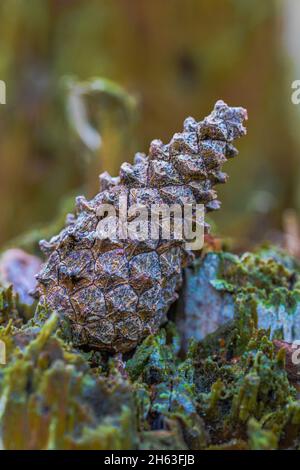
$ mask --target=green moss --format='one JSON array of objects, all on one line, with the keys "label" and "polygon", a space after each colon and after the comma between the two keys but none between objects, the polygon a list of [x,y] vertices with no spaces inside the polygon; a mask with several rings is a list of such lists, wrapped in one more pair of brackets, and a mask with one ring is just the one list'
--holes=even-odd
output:
[{"label": "green moss", "polygon": [[233,296],[235,313],[234,319],[200,342],[192,341],[184,358],[180,346],[180,338],[174,324],[170,322],[158,334],[147,337],[127,360],[118,355],[113,357],[94,351],[81,351],[74,348],[69,339],[67,325],[60,323],[55,314],[40,308],[33,319],[26,323],[15,320],[15,315],[19,315],[11,292],[5,292],[1,306],[7,317],[0,328],[0,340],[5,342],[7,350],[7,364],[0,367],[0,398],[1,402],[0,425],[1,447],[9,449],[215,449],[255,449],[300,448],[300,407],[295,387],[289,382],[285,369],[285,358],[283,349],[276,353],[272,340],[272,328],[259,328],[261,305],[268,306],[269,315],[283,305],[285,310],[281,318],[297,315],[298,268],[289,257],[276,257],[269,250],[240,256],[223,253],[218,254],[221,260],[217,278],[212,282],[221,294],[225,291]]},{"label": "green moss", "polygon": [[193,360],[190,356],[184,361],[180,361],[178,357],[178,342],[176,336],[172,336],[174,328],[168,331],[162,330],[155,336],[148,337],[137,349],[132,359],[127,362],[126,368],[133,382],[133,387],[138,410],[140,430],[151,430],[155,429],[159,432],[171,429],[176,431],[175,440],[184,444],[183,448],[200,449],[206,445],[206,437],[203,422],[197,412],[197,406],[195,393]]},{"label": "green moss", "polygon": [[240,257],[225,253],[218,254],[221,260],[218,278],[211,281],[212,285],[221,292],[228,292],[233,296],[235,307],[235,323],[238,327],[239,333],[237,340],[237,347],[238,353],[242,351],[252,336],[254,329],[258,327],[270,330],[271,337],[284,338],[290,341],[300,334],[294,320],[300,313],[300,294],[299,267],[294,260],[278,250],[264,248],[254,253],[246,253]]},{"label": "green moss", "polygon": [[75,351],[56,336],[57,317],[53,314],[34,338],[23,349],[17,346],[9,352],[8,365],[2,369],[1,390],[1,402],[0,429],[3,449],[127,449],[136,447],[136,441],[133,402],[128,382],[116,373],[99,376],[93,372],[79,352]]},{"label": "green moss", "polygon": [[2,287],[0,284],[0,326],[6,326],[10,321],[15,326],[19,327],[26,323],[34,314],[35,305],[31,306],[20,303],[19,296],[13,290],[12,286],[6,287]]}]

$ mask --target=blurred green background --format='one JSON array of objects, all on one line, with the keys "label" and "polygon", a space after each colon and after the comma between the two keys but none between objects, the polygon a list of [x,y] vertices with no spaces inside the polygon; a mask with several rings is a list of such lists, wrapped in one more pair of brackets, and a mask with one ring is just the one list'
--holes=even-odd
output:
[{"label": "blurred green background", "polygon": [[[147,151],[151,139],[160,138],[167,142],[174,132],[181,130],[184,117],[191,115],[200,120],[210,112],[216,100],[222,98],[230,104],[245,106],[249,112],[248,136],[238,143],[241,156],[227,164],[225,169],[230,175],[230,183],[218,189],[224,208],[213,217],[218,233],[238,239],[241,245],[279,236],[283,232],[286,209],[292,209],[296,215],[299,208],[299,172],[300,150],[298,134],[299,111],[291,102],[291,82],[298,78],[285,39],[293,6],[290,1],[232,0],[2,0],[0,6],[1,23],[0,36],[0,78],[7,84],[7,105],[0,105],[0,194],[1,200],[0,245],[36,226],[46,224],[55,218],[63,201],[68,195],[82,192],[91,197],[96,191],[99,171],[107,170],[115,175],[122,161],[132,161],[135,151]],[[74,83],[78,81],[87,82],[95,77],[105,78],[103,92],[85,84],[84,106]],[[101,135],[102,145],[97,147],[97,133],[89,144],[89,124]]]}]

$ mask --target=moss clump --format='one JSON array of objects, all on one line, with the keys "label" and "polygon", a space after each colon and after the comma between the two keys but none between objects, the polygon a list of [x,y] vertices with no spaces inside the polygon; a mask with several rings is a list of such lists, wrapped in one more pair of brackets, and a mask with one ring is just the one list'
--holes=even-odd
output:
[{"label": "moss clump", "polygon": [[181,361],[178,356],[178,339],[174,330],[169,324],[168,330],[161,330],[157,335],[148,337],[137,349],[132,359],[127,362],[126,369],[131,377],[137,406],[139,429],[142,433],[142,441],[145,442],[156,430],[156,439],[160,436],[165,437],[166,432],[172,433],[176,448],[183,449],[187,448],[194,449],[199,449],[206,446],[206,435],[203,421],[197,412],[196,395],[194,380],[194,367],[192,357],[187,357],[186,361]]},{"label": "moss clump", "polygon": [[4,287],[0,285],[0,326],[6,326],[10,321],[15,327],[20,327],[25,324],[32,317],[34,313],[34,306],[26,305],[20,302],[18,294],[14,292],[12,286]]},{"label": "moss clump", "polygon": [[[124,449],[135,448],[136,442],[133,403],[128,382],[117,373],[97,376],[79,353],[63,342],[56,335],[57,316],[53,314],[33,339],[29,340],[23,337],[24,348],[21,340],[15,342],[15,349],[9,349],[7,366],[1,370],[1,413],[0,418],[1,446],[6,449]],[[11,336],[22,334],[15,330]]]},{"label": "moss clump", "polygon": [[210,282],[219,291],[232,294],[235,307],[235,322],[239,324],[240,336],[238,342],[241,352],[253,334],[253,326],[269,330],[272,338],[278,338],[290,341],[299,337],[300,333],[300,294],[299,267],[294,260],[278,250],[265,248],[254,253],[246,253],[240,257],[227,253],[218,254],[221,260],[218,276]]},{"label": "moss clump", "polygon": [[262,330],[255,330],[251,339],[240,356],[228,359],[224,350],[219,353],[215,351],[210,356],[201,358],[203,353],[199,344],[198,360],[195,376],[199,407],[199,411],[210,431],[210,437],[212,444],[222,444],[233,439],[243,440],[251,449],[254,445],[250,441],[248,425],[253,419],[257,420],[261,427],[261,431],[271,433],[275,437],[272,441],[272,447],[275,441],[279,444],[286,434],[286,427],[290,419],[291,407],[298,407],[295,388],[289,383],[285,369],[282,354],[276,354],[273,343],[267,339],[266,332]]}]

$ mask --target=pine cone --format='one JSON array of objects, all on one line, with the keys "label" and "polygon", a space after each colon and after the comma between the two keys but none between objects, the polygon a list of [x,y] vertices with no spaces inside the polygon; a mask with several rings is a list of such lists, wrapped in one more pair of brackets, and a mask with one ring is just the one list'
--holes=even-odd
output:
[{"label": "pine cone", "polygon": [[113,178],[107,173],[100,174],[100,192],[89,202],[82,195],[76,199],[76,216],[69,215],[66,228],[49,242],[41,241],[40,247],[49,258],[37,278],[38,282],[37,295],[42,303],[69,319],[74,343],[78,346],[82,346],[115,352],[125,352],[133,348],[148,334],[155,333],[165,320],[168,309],[177,297],[176,292],[182,284],[182,269],[192,257],[183,240],[168,240],[162,239],[141,241],[129,239],[99,239],[97,232],[99,220],[98,208],[103,204],[112,204],[118,209],[119,195],[126,195],[128,207],[138,204],[148,207],[152,204],[181,204],[185,202],[204,204],[206,211],[218,209],[220,204],[213,189],[214,184],[227,182],[227,175],[220,170],[224,162],[238,153],[231,141],[247,133],[242,121],[248,117],[245,109],[228,107],[223,101],[218,101],[212,113],[199,123],[190,117],[185,120],[183,132],[175,134],[169,144],[165,145],[158,139],[151,143],[148,157],[144,154],[136,154],[134,164],[123,163],[118,178]]}]

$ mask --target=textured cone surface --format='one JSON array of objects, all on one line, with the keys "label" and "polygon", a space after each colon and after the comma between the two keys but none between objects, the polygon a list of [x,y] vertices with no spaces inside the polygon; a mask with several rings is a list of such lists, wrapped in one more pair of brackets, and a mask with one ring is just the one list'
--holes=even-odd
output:
[{"label": "textured cone surface", "polygon": [[154,204],[203,204],[207,211],[218,209],[220,204],[213,189],[215,184],[226,182],[227,175],[220,170],[224,162],[238,153],[231,142],[247,132],[242,123],[248,116],[243,108],[230,107],[218,100],[212,113],[201,122],[197,122],[192,118],[185,119],[183,132],[175,134],[169,144],[165,145],[159,140],[152,141],[148,156],[136,153],[134,166],[126,162],[121,166],[119,177],[113,178],[107,173],[100,174],[100,192],[90,202],[81,196],[76,199],[76,215],[68,217],[66,228],[48,242],[42,240],[41,248],[49,257],[38,277],[37,294],[41,302],[70,320],[73,339],[76,345],[105,350],[126,352],[134,347],[148,334],[155,333],[165,320],[168,309],[177,297],[176,291],[180,288],[182,281],[182,269],[192,258],[192,253],[186,250],[184,240],[167,240],[163,239],[142,241],[127,239],[100,239],[97,230],[101,215],[98,209],[104,204],[112,204],[118,213],[120,196],[126,199],[128,210],[135,203],[149,208]]}]

